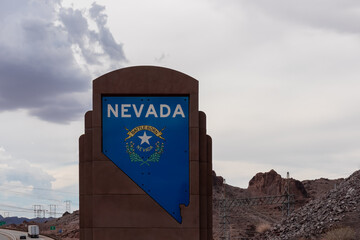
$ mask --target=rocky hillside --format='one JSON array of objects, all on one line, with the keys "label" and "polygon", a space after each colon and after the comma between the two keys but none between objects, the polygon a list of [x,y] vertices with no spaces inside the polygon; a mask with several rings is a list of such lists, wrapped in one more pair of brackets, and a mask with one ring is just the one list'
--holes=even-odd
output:
[{"label": "rocky hillside", "polygon": [[25,221],[20,224],[12,224],[5,226],[7,228],[27,232],[27,225],[39,225],[40,234],[43,235],[48,236],[54,239],[59,240],[74,240],[79,239],[79,211],[74,211],[72,214],[65,212],[62,217],[58,218],[52,218],[47,221],[41,222],[29,221]]},{"label": "rocky hillside", "polygon": [[[297,240],[324,239],[325,234],[335,228],[347,226],[353,229],[354,239],[360,239],[360,205],[360,170],[346,179],[331,180],[322,178],[314,180],[299,181],[295,179],[284,179],[273,170],[268,172],[256,174],[250,181],[247,190],[226,184],[223,178],[213,173],[213,240],[218,240],[228,237],[232,239],[246,239]],[[61,218],[55,219],[39,224],[41,232],[56,239],[71,240],[79,239],[79,211],[70,214],[66,213]],[[291,207],[292,213],[288,216],[284,216],[283,205],[278,203],[270,205],[254,205],[250,204],[234,207],[233,203],[242,199],[257,198],[283,195],[286,191],[288,185],[289,192],[295,196],[295,200]],[[23,229],[29,223],[25,223],[13,227]],[[55,230],[51,230],[51,226],[55,226]]]},{"label": "rocky hillside", "polygon": [[[270,239],[274,240],[295,239],[326,239],[326,233],[334,232],[334,229],[347,229],[347,234],[352,234],[351,238],[346,238],[346,239],[360,239],[360,171],[355,171],[351,176],[340,183],[337,184],[335,188],[331,190],[320,198],[312,200],[309,203],[293,212],[290,216],[283,220],[264,235],[259,237],[259,239]],[[339,236],[335,239],[345,239],[344,237]]]},{"label": "rocky hillside", "polygon": [[302,181],[303,184],[310,197],[312,200],[321,198],[325,195],[331,190],[335,188],[341,183],[345,180],[343,178],[334,180],[330,180],[325,178],[319,178],[321,179],[312,180],[308,180]]},{"label": "rocky hillside", "polygon": [[[70,240],[79,239],[79,211],[74,211],[72,214],[65,212],[62,217],[57,219],[51,220],[39,225],[41,233],[51,237],[54,237],[55,239]],[[55,230],[51,230],[51,226],[55,226]]]},{"label": "rocky hillside", "polygon": [[[268,196],[282,196],[286,191],[288,186],[289,192],[295,196],[295,202],[290,206],[293,208],[298,208],[310,201],[310,197],[302,182],[294,179],[284,179],[277,173],[273,170],[265,173],[258,173],[249,181],[249,185],[247,189],[243,189],[231,186],[226,184],[221,176],[217,176],[213,171],[213,197],[214,201],[213,210],[213,231],[215,240],[221,239],[227,236],[233,239],[247,239],[256,236],[259,230],[256,229],[260,226],[270,226],[275,224],[282,220],[285,212],[282,204],[277,203],[269,205],[262,205],[248,204],[241,206],[237,206],[231,205],[232,202],[241,199],[250,199]],[[223,203],[225,200],[226,206],[219,204],[215,204],[218,202]]]}]

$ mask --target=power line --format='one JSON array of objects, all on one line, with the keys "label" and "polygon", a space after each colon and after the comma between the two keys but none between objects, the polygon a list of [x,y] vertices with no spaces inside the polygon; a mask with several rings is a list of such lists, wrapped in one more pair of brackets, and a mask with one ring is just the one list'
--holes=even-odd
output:
[{"label": "power line", "polygon": [[5,190],[9,190],[8,188],[12,188],[15,189],[13,188],[17,189],[18,188],[34,190],[47,191],[55,192],[58,193],[71,194],[78,195],[79,193],[74,192],[64,191],[52,189],[42,188],[38,187],[24,186],[14,186],[3,184],[0,186],[0,188],[4,187],[2,186],[9,187],[5,189]]},{"label": "power line", "polygon": [[[5,194],[10,196],[12,195],[16,198],[14,195],[22,196],[21,201],[33,201],[29,199],[40,199],[43,201],[40,201],[43,205],[37,205],[33,205],[33,209],[4,204],[0,204],[1,211],[11,212],[18,213],[28,213],[25,215],[29,215],[29,213],[33,213],[37,217],[45,217],[45,214],[49,214],[49,217],[56,217],[56,215],[62,215],[66,211],[70,212],[71,208],[71,203],[75,204],[75,207],[79,205],[78,201],[74,201],[66,200],[67,201],[59,200],[62,198],[69,199],[69,197],[72,199],[71,195],[79,196],[79,193],[68,191],[64,191],[58,190],[39,187],[27,186],[15,186],[11,184],[0,184],[0,195]],[[49,211],[42,207],[44,205],[49,205],[46,201],[50,202],[55,202],[56,204],[51,203]],[[50,193],[47,195],[52,195],[58,199],[42,197],[41,195],[47,194],[46,192]],[[64,208],[64,212],[59,212],[59,206],[62,211]],[[44,193],[38,192],[40,191],[44,191]],[[20,204],[18,205],[22,206],[25,204]]]},{"label": "power line", "polygon": [[0,204],[0,206],[10,208],[19,209],[28,211],[32,211],[32,209],[26,208],[15,206],[4,204]]},{"label": "power line", "polygon": [[21,210],[14,210],[10,209],[12,210],[6,209],[4,209],[0,208],[1,211],[5,211],[18,212],[25,213],[29,213],[33,212],[33,210],[29,211]]},{"label": "power line", "polygon": [[36,195],[33,193],[20,192],[11,190],[6,190],[6,192],[10,192],[15,193],[15,194],[24,196],[24,195],[32,198],[43,199],[41,200],[55,201],[60,203],[61,202],[63,201],[56,199],[54,199],[44,198],[38,195]]},{"label": "power line", "polygon": [[[35,193],[31,192],[25,192],[15,191],[12,189],[8,189],[12,186],[8,185],[7,187],[1,186],[0,185],[0,190],[2,190],[6,192],[7,193],[13,193],[17,195],[24,196],[26,196],[33,199],[37,199],[46,200],[52,202],[62,203],[64,201],[59,199],[67,197],[62,195],[63,194],[73,194],[79,196],[77,193],[71,192],[61,191],[50,189],[41,188],[35,187],[28,187],[22,186],[24,187],[19,186],[15,186],[15,190],[17,188],[36,190],[47,191],[54,192],[52,193],[56,194],[60,193],[61,195],[54,197],[58,197],[57,199],[51,198],[45,198]],[[78,203],[76,202],[72,202],[76,205],[78,205]]]},{"label": "power line", "polygon": [[[14,210],[4,209],[0,208],[0,211],[11,211],[8,213],[12,212],[25,213],[33,213],[34,211],[32,208],[30,211],[20,210]],[[62,215],[64,213],[62,212],[57,212],[54,214],[58,215]],[[46,210],[45,210],[46,212],[48,211]],[[27,216],[26,218],[28,218]]]},{"label": "power line", "polygon": [[[0,204],[0,210],[2,211],[15,212],[34,213],[34,216],[37,217],[45,217],[45,214],[49,214],[50,216],[48,217],[56,217],[56,215],[62,215],[62,214],[67,211],[62,212],[58,212],[57,209],[56,205],[48,205],[50,206],[50,210],[49,211],[44,209],[43,206],[44,205],[33,205],[33,209],[15,206],[13,205],[4,204]],[[66,209],[69,210],[70,205],[69,205],[68,206],[67,204]],[[64,202],[68,202],[67,201],[69,202],[69,204],[71,203],[70,199]]]}]

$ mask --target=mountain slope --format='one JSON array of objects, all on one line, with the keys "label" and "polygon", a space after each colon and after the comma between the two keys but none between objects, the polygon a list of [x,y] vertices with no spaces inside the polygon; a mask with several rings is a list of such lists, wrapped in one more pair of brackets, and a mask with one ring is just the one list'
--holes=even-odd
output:
[{"label": "mountain slope", "polygon": [[[358,186],[360,179],[360,171],[356,172],[346,179],[331,180],[322,178],[314,180],[299,181],[294,179],[284,179],[273,170],[268,172],[256,174],[249,182],[249,186],[245,189],[232,186],[225,183],[223,178],[213,173],[213,240],[218,240],[225,236],[229,236],[233,239],[289,239],[293,240],[308,239],[320,239],[324,233],[335,227],[342,226],[349,226],[355,229],[360,229],[360,186]],[[61,218],[49,220],[39,224],[41,232],[58,239],[69,240],[79,239],[79,210],[71,214],[65,213]],[[278,196],[284,194],[287,188],[288,185],[289,193],[295,195],[295,202],[292,206],[294,211],[288,217],[284,216],[281,204],[267,205],[247,205],[236,207],[221,205],[224,201],[231,203],[240,199],[255,198],[270,196]],[[26,229],[25,224],[19,224],[18,228]],[[263,235],[258,233],[272,228]],[[55,230],[50,230],[51,226],[55,226]],[[261,231],[260,226],[266,226]]]},{"label": "mountain slope", "polygon": [[331,190],[320,198],[312,200],[309,203],[295,211],[287,218],[280,223],[274,226],[274,228],[259,239],[270,239],[275,240],[280,239],[299,239],[300,237],[308,239],[319,239],[327,232],[333,229],[343,227],[349,227],[353,229],[356,235],[356,239],[360,239],[360,171],[356,171],[351,176],[340,183],[338,183],[337,187]]}]

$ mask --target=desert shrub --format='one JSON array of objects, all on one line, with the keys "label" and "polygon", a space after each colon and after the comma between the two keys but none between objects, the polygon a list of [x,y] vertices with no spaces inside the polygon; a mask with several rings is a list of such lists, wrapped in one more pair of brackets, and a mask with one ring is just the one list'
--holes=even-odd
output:
[{"label": "desert shrub", "polygon": [[339,228],[328,231],[325,235],[323,239],[326,240],[355,240],[356,238],[356,232],[350,227],[341,227],[343,228]]},{"label": "desert shrub", "polygon": [[256,228],[256,232],[259,233],[263,233],[271,229],[271,225],[268,223],[261,223],[257,225]]}]

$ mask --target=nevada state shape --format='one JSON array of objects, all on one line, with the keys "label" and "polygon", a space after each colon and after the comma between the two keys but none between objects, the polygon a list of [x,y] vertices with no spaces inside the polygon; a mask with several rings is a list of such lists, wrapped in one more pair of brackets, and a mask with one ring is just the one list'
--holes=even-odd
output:
[{"label": "nevada state shape", "polygon": [[175,219],[180,223],[182,222],[180,207],[181,204],[188,206],[189,201],[189,97],[127,97],[107,96],[102,98],[102,135],[103,153],[117,166]]}]

